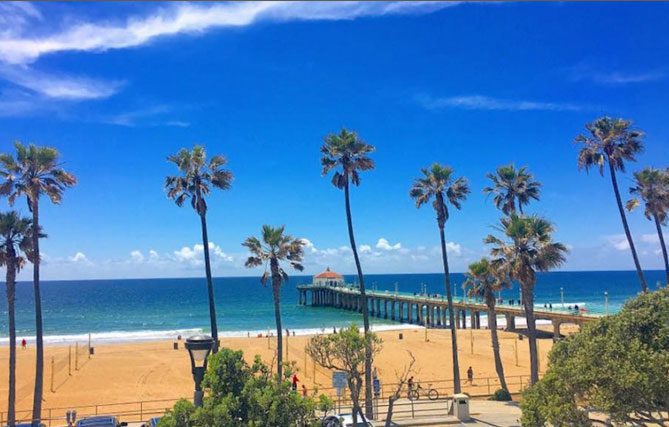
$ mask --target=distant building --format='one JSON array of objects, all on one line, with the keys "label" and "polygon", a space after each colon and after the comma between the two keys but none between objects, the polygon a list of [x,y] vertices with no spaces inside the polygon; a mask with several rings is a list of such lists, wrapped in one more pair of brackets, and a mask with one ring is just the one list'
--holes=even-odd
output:
[{"label": "distant building", "polygon": [[313,277],[313,284],[323,286],[334,286],[332,287],[340,286],[344,286],[344,279],[342,275],[338,273],[331,271],[329,266],[325,271]]}]

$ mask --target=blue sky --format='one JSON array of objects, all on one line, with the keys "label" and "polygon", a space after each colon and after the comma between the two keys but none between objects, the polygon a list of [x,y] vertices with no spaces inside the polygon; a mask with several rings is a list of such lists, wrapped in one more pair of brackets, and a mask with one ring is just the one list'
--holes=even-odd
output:
[{"label": "blue sky", "polygon": [[[376,170],[364,174],[361,187],[353,190],[352,201],[357,238],[366,272],[439,272],[435,217],[427,207],[417,211],[408,197],[409,186],[421,168],[435,161],[451,165],[469,180],[473,191],[460,212],[453,212],[446,231],[453,271],[463,271],[468,263],[487,253],[482,241],[500,215],[482,193],[488,171],[508,162],[528,166],[543,184],[542,200],[528,209],[556,222],[556,238],[571,247],[566,270],[633,269],[608,177],[577,171],[574,139],[586,123],[602,115],[630,118],[646,133],[646,151],[630,169],[669,165],[669,67],[665,52],[669,52],[669,5],[660,3],[459,4],[455,3],[169,3],[56,4],[4,3],[0,5],[0,151],[11,151],[15,139],[59,148],[66,168],[80,179],[59,207],[43,203],[42,222],[50,237],[43,243],[46,279],[197,276],[202,274],[199,220],[190,208],[177,208],[162,191],[163,177],[176,171],[164,158],[182,147],[203,144],[210,153],[226,154],[235,179],[231,191],[214,193],[209,202],[209,234],[214,246],[214,274],[223,276],[259,273],[243,269],[242,239],[259,231],[262,224],[286,224],[288,232],[310,241],[306,256],[307,274],[330,266],[344,273],[354,272],[345,224],[343,197],[320,173],[318,149],[325,135],[346,126],[375,146]],[[654,226],[639,211],[629,215],[644,269],[662,267]],[[619,178],[623,190],[631,184],[630,173]]]}]

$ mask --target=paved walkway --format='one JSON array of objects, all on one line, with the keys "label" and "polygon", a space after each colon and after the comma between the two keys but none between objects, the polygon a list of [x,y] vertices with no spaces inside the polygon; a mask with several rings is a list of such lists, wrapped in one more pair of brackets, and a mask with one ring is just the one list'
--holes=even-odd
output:
[{"label": "paved walkway", "polygon": [[[402,417],[394,418],[393,426],[479,426],[512,427],[520,426],[519,420],[521,415],[521,412],[517,402],[497,402],[485,400],[470,400],[470,412],[471,420],[465,422],[459,421],[456,417],[449,415],[425,416],[421,416],[417,414],[416,418]],[[379,422],[375,422],[375,425],[383,425],[383,420]]]}]

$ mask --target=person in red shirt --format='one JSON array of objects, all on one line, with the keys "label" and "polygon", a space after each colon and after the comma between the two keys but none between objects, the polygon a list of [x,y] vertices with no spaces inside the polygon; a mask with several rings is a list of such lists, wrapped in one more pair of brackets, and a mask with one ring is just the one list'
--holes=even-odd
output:
[{"label": "person in red shirt", "polygon": [[25,350],[27,346],[27,342],[25,338],[23,339],[22,339],[21,343],[22,349],[24,349]]},{"label": "person in red shirt", "polygon": [[295,373],[292,378],[292,387],[293,391],[297,391],[297,382],[298,384],[299,380],[296,374]]}]

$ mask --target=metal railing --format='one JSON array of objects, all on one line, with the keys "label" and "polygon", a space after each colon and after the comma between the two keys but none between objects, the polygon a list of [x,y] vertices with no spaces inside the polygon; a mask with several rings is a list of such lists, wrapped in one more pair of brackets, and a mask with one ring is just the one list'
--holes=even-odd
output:
[{"label": "metal railing", "polygon": [[[152,417],[161,416],[177,402],[181,398],[174,398],[170,399],[148,400],[141,401],[113,403],[89,405],[80,405],[67,407],[47,408],[42,411],[43,416],[41,422],[50,427],[54,427],[66,425],[66,412],[73,409],[77,411],[77,418],[80,419],[91,416],[102,415],[111,415],[119,417],[120,420],[128,422],[143,422]],[[31,422],[32,411],[17,411],[16,416],[16,422]],[[6,412],[0,412],[0,425],[5,425],[7,415]]]}]

